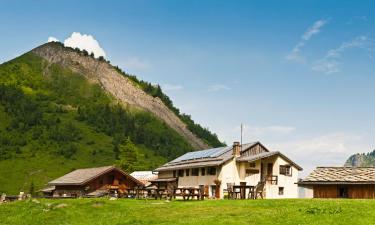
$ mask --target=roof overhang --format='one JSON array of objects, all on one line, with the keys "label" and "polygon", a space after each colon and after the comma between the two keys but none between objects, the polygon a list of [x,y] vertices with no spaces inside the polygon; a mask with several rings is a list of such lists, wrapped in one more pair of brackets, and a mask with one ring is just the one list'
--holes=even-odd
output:
[{"label": "roof overhang", "polygon": [[271,157],[277,155],[279,156],[290,163],[292,165],[298,169],[300,171],[302,171],[304,169],[301,167],[286,156],[280,152],[276,151],[274,152],[267,152],[267,154],[261,155],[261,154],[253,156],[254,157],[244,157],[242,158],[240,157],[235,160],[238,162],[253,162],[262,159]]},{"label": "roof overhang", "polygon": [[97,178],[109,172],[113,171],[117,171],[129,178],[133,181],[139,185],[144,186],[144,184],[135,178],[128,174],[122,170],[115,167],[111,167],[101,172],[90,178],[78,183],[69,182],[63,183],[54,183],[53,181],[48,183],[49,186],[80,186],[84,185]]},{"label": "roof overhang", "polygon": [[375,181],[362,181],[364,182],[358,181],[354,182],[342,181],[328,181],[330,182],[324,181],[304,181],[296,183],[301,186],[305,186],[322,185],[375,185]]}]

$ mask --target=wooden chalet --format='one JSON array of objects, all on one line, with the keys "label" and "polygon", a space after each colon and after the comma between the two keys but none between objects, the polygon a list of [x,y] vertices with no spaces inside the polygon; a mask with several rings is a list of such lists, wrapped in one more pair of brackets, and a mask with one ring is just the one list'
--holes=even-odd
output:
[{"label": "wooden chalet", "polygon": [[299,186],[305,188],[305,197],[312,198],[359,198],[364,199],[371,198],[375,198],[375,167],[318,167],[304,179],[298,182]]},{"label": "wooden chalet", "polygon": [[133,193],[136,188],[144,186],[143,183],[123,171],[122,170],[112,166],[105,166],[105,167],[78,169],[71,172],[48,183],[48,187],[42,190],[45,196],[56,197],[98,197],[110,194],[121,197],[122,196],[127,196]]}]

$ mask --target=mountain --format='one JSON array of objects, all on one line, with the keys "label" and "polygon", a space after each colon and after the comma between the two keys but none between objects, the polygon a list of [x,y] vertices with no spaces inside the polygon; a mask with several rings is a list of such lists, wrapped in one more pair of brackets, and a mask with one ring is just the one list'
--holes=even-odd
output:
[{"label": "mountain", "polygon": [[124,72],[101,57],[97,59],[85,51],[64,47],[62,43],[52,42],[38,47],[19,57],[0,65],[0,192],[15,194],[21,191],[34,192],[45,185],[50,180],[77,168],[117,164],[127,171],[152,169],[183,153],[202,148],[222,146],[216,135],[193,121],[189,115],[182,114],[173,104],[169,97],[163,93],[159,85],[152,85]]},{"label": "mountain", "polygon": [[345,166],[362,167],[374,167],[375,165],[375,150],[372,150],[374,151],[364,154],[366,153],[358,153],[353,155],[349,157],[345,163]]}]

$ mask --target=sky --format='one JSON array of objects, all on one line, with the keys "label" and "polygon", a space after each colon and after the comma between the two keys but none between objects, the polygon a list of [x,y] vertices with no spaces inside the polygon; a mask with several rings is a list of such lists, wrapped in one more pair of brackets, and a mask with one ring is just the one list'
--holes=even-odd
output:
[{"label": "sky", "polygon": [[375,1],[332,1],[328,0],[300,1],[201,1],[166,0],[110,1],[11,1],[0,0],[0,62],[7,61],[48,41],[58,40],[68,45],[87,49],[97,57],[102,55],[116,65],[144,80],[159,84],[182,112],[192,115],[193,119],[217,134],[219,139],[229,144],[240,139],[240,124],[244,123],[243,142],[260,141],[272,150],[281,151],[304,168],[303,177],[317,166],[341,166],[351,154],[372,151],[375,147],[375,87]]}]

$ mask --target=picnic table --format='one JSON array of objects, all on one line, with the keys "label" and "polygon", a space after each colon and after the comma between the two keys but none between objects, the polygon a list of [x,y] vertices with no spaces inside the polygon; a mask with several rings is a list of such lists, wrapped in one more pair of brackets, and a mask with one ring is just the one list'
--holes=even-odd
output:
[{"label": "picnic table", "polygon": [[[202,199],[200,200],[204,200],[204,190],[201,189],[203,188],[191,187],[179,187],[181,188],[176,188],[174,192],[174,196],[182,196],[184,200],[189,200],[190,198],[192,199],[195,197],[197,197],[197,200]],[[177,193],[178,192],[180,193]]]},{"label": "picnic table", "polygon": [[249,194],[252,196],[249,198],[254,198],[253,195],[255,186],[249,185],[234,185],[233,188],[235,191],[236,189],[240,190],[240,199],[246,199],[246,189],[249,189]]}]

